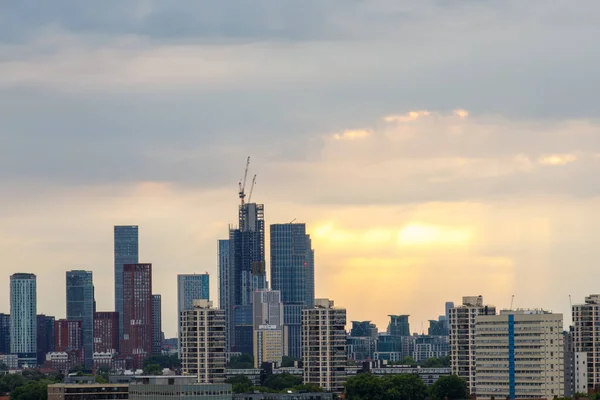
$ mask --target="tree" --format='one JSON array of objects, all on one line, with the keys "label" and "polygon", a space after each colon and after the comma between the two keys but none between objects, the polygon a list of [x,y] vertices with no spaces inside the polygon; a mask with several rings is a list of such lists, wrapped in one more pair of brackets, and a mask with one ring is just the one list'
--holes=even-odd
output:
[{"label": "tree", "polygon": [[8,371],[9,369],[7,365],[5,363],[1,362],[0,363],[0,371]]},{"label": "tree", "polygon": [[243,355],[231,357],[230,362],[227,364],[227,368],[232,369],[246,369],[253,368],[254,366],[253,356],[248,354],[241,354]]},{"label": "tree", "polygon": [[29,381],[26,385],[15,388],[10,394],[10,400],[47,400],[47,388],[48,384],[53,382],[43,380],[38,381]]},{"label": "tree", "polygon": [[305,384],[302,384],[292,387],[292,390],[297,393],[310,392],[323,392],[323,389],[319,386],[315,384],[309,383]]},{"label": "tree", "polygon": [[173,354],[174,355],[154,355],[144,358],[144,366],[151,364],[158,364],[162,369],[166,368],[171,369],[176,369],[180,367],[181,363],[177,355]]},{"label": "tree", "polygon": [[301,385],[303,381],[302,377],[286,373],[281,374],[276,374],[270,375],[265,379],[264,386],[271,389],[275,390],[280,391],[293,388],[295,386]]},{"label": "tree", "polygon": [[143,370],[144,374],[149,375],[162,375],[162,369],[160,365],[158,364],[148,364],[143,367]]},{"label": "tree", "polygon": [[385,398],[384,394],[382,391],[382,379],[375,376],[370,373],[364,373],[348,378],[345,384],[345,392],[347,400],[384,400]]},{"label": "tree", "polygon": [[467,384],[465,380],[455,375],[448,376],[442,376],[434,383],[430,389],[430,395],[432,400],[442,400],[446,398],[449,400],[467,399],[469,395]]},{"label": "tree", "polygon": [[224,382],[232,384],[232,388],[234,393],[248,393],[252,392],[252,383],[247,376],[241,375],[229,378]]}]

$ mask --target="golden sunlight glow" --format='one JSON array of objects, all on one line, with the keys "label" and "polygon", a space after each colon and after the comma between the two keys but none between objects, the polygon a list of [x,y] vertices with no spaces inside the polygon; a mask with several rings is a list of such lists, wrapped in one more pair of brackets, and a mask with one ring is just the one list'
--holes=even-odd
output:
[{"label": "golden sunlight glow", "polygon": [[404,226],[398,233],[398,244],[402,246],[440,245],[443,246],[462,246],[468,244],[472,238],[472,234],[471,230],[463,228],[452,228],[433,225],[428,225],[416,223]]},{"label": "golden sunlight glow", "polygon": [[384,117],[383,120],[386,122],[397,122],[399,123],[404,122],[408,122],[416,120],[421,117],[432,115],[430,111],[422,110],[420,111],[411,111],[404,115],[392,115]]},{"label": "golden sunlight glow", "polygon": [[459,117],[461,118],[465,118],[468,117],[469,113],[467,110],[461,109],[456,109],[455,111],[454,109],[454,114]]},{"label": "golden sunlight glow", "polygon": [[550,155],[542,157],[537,160],[542,164],[547,165],[560,166],[568,164],[576,161],[577,157],[572,154],[553,154],[555,155]]},{"label": "golden sunlight glow", "polygon": [[371,135],[373,131],[367,130],[346,130],[343,132],[334,134],[333,137],[336,140],[349,140],[362,139],[367,137]]}]

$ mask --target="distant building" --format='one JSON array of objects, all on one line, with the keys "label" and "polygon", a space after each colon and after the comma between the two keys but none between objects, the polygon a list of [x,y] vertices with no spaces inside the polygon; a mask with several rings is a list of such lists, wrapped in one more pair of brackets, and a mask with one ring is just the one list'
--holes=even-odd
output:
[{"label": "distant building", "polygon": [[300,393],[247,393],[233,394],[233,400],[333,400],[333,393],[321,392],[302,392]]},{"label": "distant building", "polygon": [[401,337],[406,336],[410,336],[409,315],[389,315],[390,321],[387,330],[388,334],[392,336]]},{"label": "distant building", "polygon": [[109,353],[113,354],[119,352],[119,343],[120,339],[119,334],[119,318],[117,312],[96,312],[94,315],[94,353]]},{"label": "distant building", "polygon": [[368,336],[355,336],[349,335],[346,340],[347,355],[349,359],[356,361],[360,361],[373,360],[376,349],[377,338]]},{"label": "distant building", "polygon": [[302,223],[289,223],[285,224],[274,224],[270,226],[271,281],[273,290],[280,291],[284,310],[284,330],[287,344],[283,354],[297,359],[301,358],[301,331],[302,309],[312,309],[314,302],[314,251],[312,247],[310,236],[306,233],[306,225]]},{"label": "distant building", "polygon": [[[586,367],[587,371],[587,387],[590,389],[600,387],[600,320],[597,315],[600,315],[600,294],[595,294],[585,297],[585,304],[572,305],[573,333],[574,353],[585,353],[587,357]],[[583,361],[580,365],[583,366]]]},{"label": "distant building", "polygon": [[439,320],[429,320],[429,324],[428,333],[429,336],[448,336],[448,332],[446,328],[447,324],[446,320],[445,319],[441,319]]},{"label": "distant building", "polygon": [[0,313],[0,354],[11,354],[10,343],[10,314],[4,314]]},{"label": "distant building", "polygon": [[183,374],[196,376],[198,382],[205,383],[223,383],[225,379],[225,311],[213,308],[212,302],[205,300],[195,300],[194,310],[184,310],[181,314],[181,351],[180,356]]},{"label": "distant building", "polygon": [[10,276],[10,306],[11,310],[10,323],[10,339],[11,353],[18,356],[20,366],[35,366],[37,363],[37,320],[36,312],[37,308],[37,294],[36,275],[27,273],[17,273]]},{"label": "distant building", "polygon": [[371,323],[371,321],[351,321],[352,325],[350,333],[350,336],[355,337],[371,337],[376,338],[378,334],[377,328],[375,324]]},{"label": "distant building", "polygon": [[158,355],[162,353],[162,317],[161,294],[153,294],[152,297],[152,354]]},{"label": "distant building", "polygon": [[[181,274],[177,275],[178,316],[178,319],[182,311],[187,310],[193,310],[194,306],[193,305],[194,300],[199,300],[201,299],[210,300],[210,282],[209,273],[203,274]],[[178,330],[178,338],[182,333]]]},{"label": "distant building", "polygon": [[115,310],[119,316],[119,329],[120,339],[123,339],[124,331],[124,292],[123,273],[125,264],[137,264],[139,261],[139,249],[138,226],[133,225],[131,226],[114,226],[114,282],[115,288],[114,292],[115,298]]},{"label": "distant building", "polygon": [[571,326],[569,331],[563,332],[563,343],[564,365],[564,397],[572,397],[576,392],[574,391],[575,387],[575,356],[573,338],[573,327]]},{"label": "distant building", "polygon": [[281,302],[281,295],[279,291],[261,290],[253,293],[253,326],[254,364],[255,368],[259,368],[263,362],[268,362],[281,363],[283,354],[284,343],[283,326],[284,317],[283,312],[283,305]]},{"label": "distant building", "polygon": [[498,315],[476,315],[475,320],[475,359],[476,369],[475,391],[478,399],[506,398],[511,399],[551,399],[564,396],[563,319],[562,314],[555,314],[541,310],[504,310]]},{"label": "distant building", "polygon": [[218,240],[218,269],[219,291],[219,308],[225,312],[226,330],[226,348],[227,352],[232,352],[233,322],[233,301],[234,297],[233,288],[233,271],[231,270],[230,257],[230,251],[229,240]]},{"label": "distant building", "polygon": [[334,303],[328,299],[316,299],[313,309],[302,309],[302,359],[304,372],[303,376],[305,384],[315,384],[327,391],[336,392],[342,392],[344,383],[346,379],[346,334],[345,330],[346,320],[346,309],[340,308],[334,308]]},{"label": "distant building", "polygon": [[46,354],[55,350],[55,317],[51,316],[47,316],[42,314],[43,315],[37,315],[37,365],[44,365]]},{"label": "distant building", "polygon": [[120,347],[122,355],[130,359],[133,368],[141,368],[143,365],[143,360],[153,353],[152,348],[152,265],[147,263],[142,263],[138,264],[124,264],[123,269],[124,323],[124,335]]},{"label": "distant building", "polygon": [[13,354],[0,354],[0,363],[2,363],[6,365],[9,369],[17,369],[19,366],[18,359],[17,355]]},{"label": "distant building", "polygon": [[96,383],[90,384],[54,384],[48,385],[48,400],[69,400],[94,399],[98,400],[109,399],[129,399],[128,395],[129,385],[125,384],[100,384]]},{"label": "distant building", "polygon": [[441,377],[451,375],[451,368],[426,368],[417,366],[401,365],[392,365],[386,364],[388,361],[374,361],[365,365],[362,372],[369,372],[376,376],[397,375],[416,375],[420,377],[426,385],[431,386]]},{"label": "distant building", "polygon": [[463,304],[449,310],[450,342],[450,349],[452,374],[456,375],[465,379],[467,383],[470,393],[475,393],[475,318],[480,315],[496,315],[496,310],[494,306],[484,305],[483,296],[467,296],[463,298]]},{"label": "distant building", "polygon": [[232,385],[223,383],[213,384],[199,383],[195,382],[194,377],[186,376],[141,376],[133,379],[129,385],[129,400],[192,399],[221,400],[228,400],[232,399]]},{"label": "distant building", "polygon": [[420,335],[415,337],[414,338],[414,349],[412,355],[413,359],[418,363],[423,362],[431,358],[442,358],[449,355],[450,351],[449,336],[432,336]]},{"label": "distant building", "polygon": [[95,304],[93,280],[93,275],[91,271],[74,270],[66,272],[66,292],[67,296],[66,307],[67,320],[78,320],[82,322],[84,358],[85,366],[89,369],[92,365],[92,360],[94,344],[94,318]]},{"label": "distant building", "polygon": [[[78,320],[72,320],[60,319],[55,322],[55,352],[49,353],[54,355],[50,358],[46,357],[46,361],[50,360],[52,365],[50,368],[59,369],[65,369],[69,367],[79,366],[83,366],[85,362],[85,350],[83,346],[83,336],[82,321]],[[63,368],[63,360],[65,365]]]}]

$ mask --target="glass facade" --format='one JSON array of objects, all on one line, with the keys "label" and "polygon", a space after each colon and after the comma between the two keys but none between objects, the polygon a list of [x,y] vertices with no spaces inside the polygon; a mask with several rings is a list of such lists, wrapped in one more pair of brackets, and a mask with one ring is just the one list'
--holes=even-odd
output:
[{"label": "glass facade", "polygon": [[231,278],[230,257],[229,240],[218,240],[218,267],[219,279],[219,308],[225,311],[226,335],[226,348],[229,352],[231,348],[230,339],[233,335],[232,324],[232,310],[231,306],[232,294]]},{"label": "glass facade", "polygon": [[4,314],[0,313],[0,354],[8,354],[11,352],[10,347],[10,314]]},{"label": "glass facade", "polygon": [[123,298],[123,265],[128,264],[137,264],[139,261],[139,251],[138,226],[114,226],[114,261],[115,265],[114,269],[115,297],[115,311],[119,313],[119,327],[120,337],[123,338],[124,331],[123,318],[124,313]]},{"label": "glass facade", "polygon": [[82,322],[82,333],[85,367],[92,367],[94,340],[94,308],[95,303],[94,296],[93,275],[91,271],[86,271],[76,270],[76,271],[66,271],[66,297],[67,311],[66,309],[67,320],[73,321],[78,320]]},{"label": "glass facade", "polygon": [[37,362],[36,351],[37,353],[37,290],[36,277],[34,274],[22,273],[15,273],[10,278],[10,306],[11,310],[10,323],[10,348],[12,354],[17,354],[19,359],[19,365],[35,365]]},{"label": "glass facade", "polygon": [[270,227],[271,280],[272,288],[281,292],[281,298],[284,305],[284,323],[288,341],[285,354],[291,357],[300,359],[301,355],[301,327],[302,309],[314,307],[314,251],[311,247],[311,241],[310,236],[306,234],[306,225],[300,223],[296,224],[290,223],[288,224],[275,224]]},{"label": "glass facade", "polygon": [[55,317],[51,316],[47,316],[42,314],[43,315],[37,315],[37,359],[38,365],[44,365],[46,354],[55,350]]},{"label": "glass facade", "polygon": [[160,294],[153,294],[152,297],[152,353],[156,355],[162,354],[162,300]]},{"label": "glass facade", "polygon": [[178,290],[177,288],[178,304],[178,337],[181,338],[181,331],[180,316],[182,311],[194,309],[193,302],[195,300],[203,299],[210,300],[209,290],[209,273],[203,274],[181,274],[177,276],[177,282]]}]

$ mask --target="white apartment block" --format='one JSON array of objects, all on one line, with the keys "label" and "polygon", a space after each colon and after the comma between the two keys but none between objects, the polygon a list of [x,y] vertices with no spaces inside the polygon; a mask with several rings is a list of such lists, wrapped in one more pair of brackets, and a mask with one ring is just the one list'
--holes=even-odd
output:
[{"label": "white apartment block", "polygon": [[254,330],[254,338],[253,342],[254,348],[254,368],[260,368],[263,362],[268,362],[281,364],[283,353],[283,330],[278,325],[260,325],[258,329]]},{"label": "white apartment block", "polygon": [[461,377],[466,380],[470,393],[475,393],[475,318],[479,315],[496,315],[496,310],[494,306],[484,305],[483,296],[467,296],[462,299],[462,305],[454,307],[449,309],[450,353],[452,374]]},{"label": "white apartment block", "polygon": [[587,370],[588,358],[587,353],[583,352],[579,353],[577,351],[574,355],[574,365],[573,369],[574,371],[573,375],[574,383],[574,394],[579,393],[588,394],[588,368]]},{"label": "white apartment block", "polygon": [[[573,341],[575,353],[587,353],[586,365],[587,373],[587,389],[593,389],[600,385],[600,294],[596,294],[585,297],[585,304],[572,305],[573,333]],[[580,360],[582,368],[584,360]],[[578,387],[583,388],[582,383]]]},{"label": "white apartment block", "polygon": [[318,385],[327,391],[336,392],[342,392],[346,376],[346,334],[345,330],[346,320],[346,309],[334,308],[334,303],[328,299],[315,299],[314,309],[302,309],[302,333],[301,337],[304,384],[310,383]]},{"label": "white apartment block", "polygon": [[185,375],[196,375],[198,383],[223,383],[225,379],[225,311],[213,308],[210,300],[194,300],[194,310],[183,310],[180,315],[181,341],[181,356],[182,370]]},{"label": "white apartment block", "polygon": [[476,317],[475,342],[475,357],[476,369],[475,390],[478,399],[502,398],[511,399],[551,399],[564,396],[563,316],[542,310],[504,310],[498,315],[481,315]]}]

